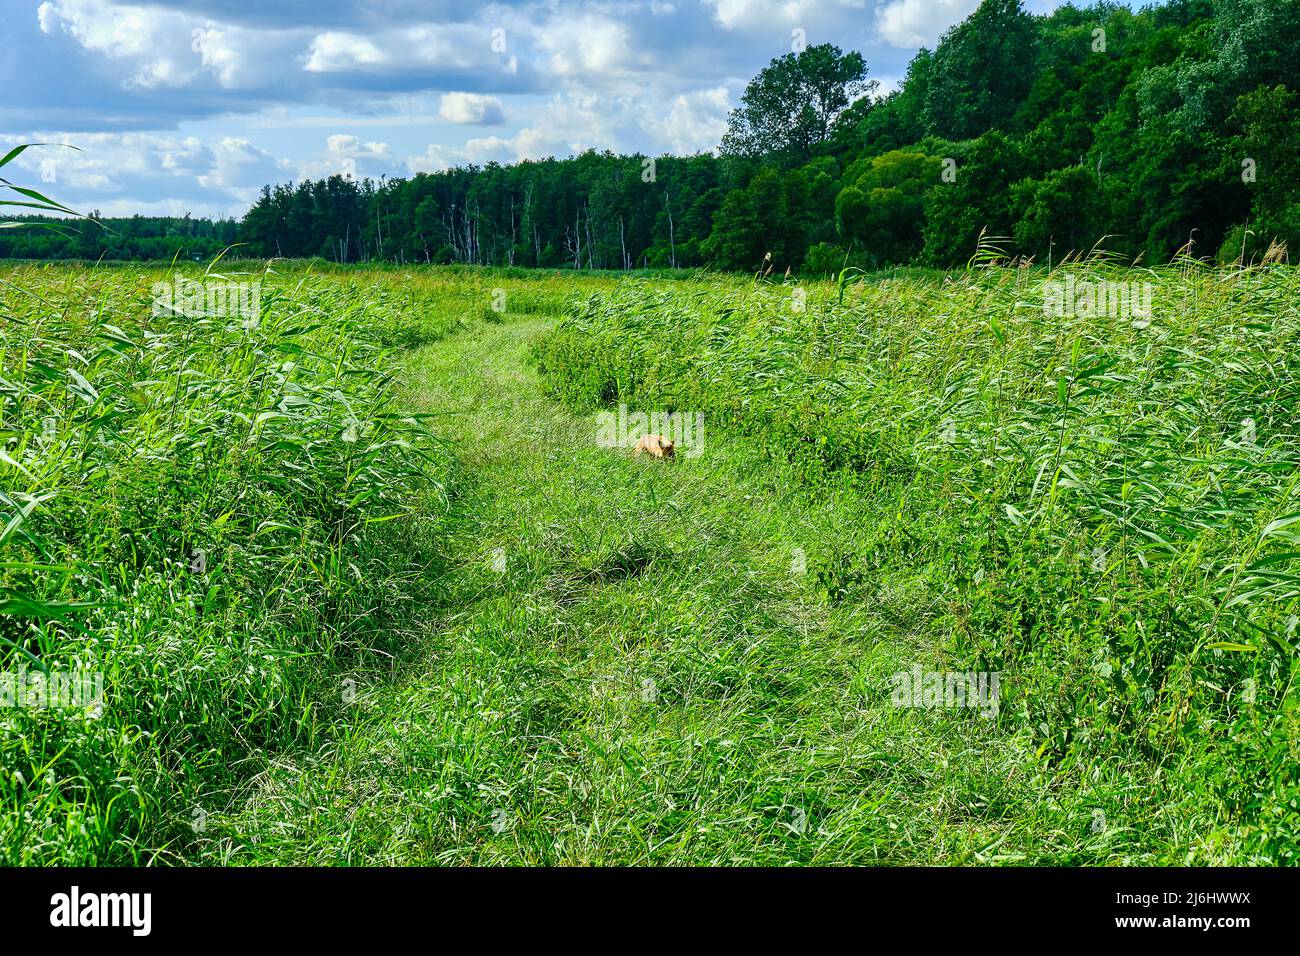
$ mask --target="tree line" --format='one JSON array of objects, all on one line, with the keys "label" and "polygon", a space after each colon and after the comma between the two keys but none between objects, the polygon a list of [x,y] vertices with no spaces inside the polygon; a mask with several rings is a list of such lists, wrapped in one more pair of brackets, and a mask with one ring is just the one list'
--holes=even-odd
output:
[{"label": "tree line", "polygon": [[[572,158],[460,167],[406,178],[356,181],[342,177],[265,187],[236,230],[246,253],[261,256],[320,256],[340,262],[453,263],[584,269],[710,266],[727,270],[792,269],[808,273],[909,264],[949,267],[968,262],[982,236],[1006,253],[1047,259],[1099,247],[1128,258],[1163,262],[1179,250],[1227,261],[1260,256],[1273,241],[1300,242],[1300,133],[1293,55],[1300,46],[1300,4],[1292,0],[1177,0],[1136,11],[1109,1],[1032,16],[1018,0],[985,0],[974,13],[913,59],[899,88],[881,97],[861,54],[818,44],[777,58],[748,85],[717,153],[683,157],[585,153]],[[58,237],[15,236],[0,233],[0,255],[28,254],[44,240],[58,256]],[[82,246],[125,251],[91,228]]]},{"label": "tree line", "polygon": [[86,214],[90,220],[55,219],[39,216],[12,216],[6,221],[26,224],[27,228],[7,228],[0,231],[0,258],[33,259],[134,260],[211,259],[238,240],[239,220],[155,216],[103,217],[97,209]]}]

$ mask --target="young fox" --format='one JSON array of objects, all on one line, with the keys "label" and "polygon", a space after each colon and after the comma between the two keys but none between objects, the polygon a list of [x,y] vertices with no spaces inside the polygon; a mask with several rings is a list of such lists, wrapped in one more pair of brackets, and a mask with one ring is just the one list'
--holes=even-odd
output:
[{"label": "young fox", "polygon": [[655,434],[647,434],[640,438],[634,448],[634,455],[645,453],[657,458],[665,459],[674,457],[675,451],[675,443],[667,441],[663,436]]}]

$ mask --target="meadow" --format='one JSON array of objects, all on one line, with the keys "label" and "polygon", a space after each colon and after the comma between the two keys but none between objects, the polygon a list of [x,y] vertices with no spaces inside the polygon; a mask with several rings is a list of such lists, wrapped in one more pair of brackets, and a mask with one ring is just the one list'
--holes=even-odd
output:
[{"label": "meadow", "polygon": [[[1300,716],[1296,716],[1297,504],[1300,278],[1290,266],[1124,268],[1101,257],[1048,271],[987,262],[956,272],[845,273],[838,283],[711,275],[618,276],[514,270],[311,268],[292,263],[220,262],[182,272],[209,282],[260,283],[258,320],[184,316],[153,305],[164,267],[10,266],[0,272],[1,671],[101,673],[104,699],[93,707],[0,709],[0,861],[7,863],[1286,864],[1300,848]],[[700,453],[654,463],[596,443],[598,413],[619,409],[704,416]],[[995,708],[898,697],[899,674],[995,674]],[[1151,296],[1135,314],[1090,314],[1078,290],[1125,288]]]},{"label": "meadow", "polygon": [[[79,707],[12,707],[0,708],[0,859],[7,863],[150,863],[182,860],[207,807],[228,800],[267,752],[312,745],[323,721],[342,707],[341,673],[356,679],[393,659],[422,597],[430,525],[445,511],[448,456],[424,417],[396,402],[396,352],[494,318],[488,295],[455,278],[319,277],[297,268],[280,275],[264,264],[222,263],[209,270],[184,269],[187,279],[212,285],[257,284],[260,294],[258,316],[193,316],[155,305],[157,283],[174,284],[179,269],[17,265],[0,273],[0,420],[3,526],[0,536],[0,671],[33,681],[82,672],[102,675],[104,703]],[[554,307],[542,291],[515,303],[519,309]]]}]

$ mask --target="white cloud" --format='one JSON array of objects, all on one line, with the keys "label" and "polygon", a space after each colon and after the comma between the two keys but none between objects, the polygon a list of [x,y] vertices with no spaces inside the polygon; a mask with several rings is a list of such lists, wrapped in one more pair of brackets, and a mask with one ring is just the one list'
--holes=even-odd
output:
[{"label": "white cloud", "polygon": [[539,48],[550,54],[549,61],[552,72],[563,77],[590,74],[607,74],[628,67],[628,35],[623,25],[606,17],[590,15],[579,18],[566,17],[563,21],[553,21],[545,28],[537,32],[536,41]]},{"label": "white cloud", "polygon": [[305,36],[296,32],[255,30],[209,23],[191,28],[191,47],[200,58],[201,66],[215,78],[219,86],[225,89],[245,89],[283,85],[287,70],[292,70],[296,54],[301,50]]},{"label": "white cloud", "polygon": [[596,147],[620,148],[625,139],[620,133],[616,116],[626,110],[628,104],[592,95],[567,94],[555,97],[540,110],[534,123],[508,138],[496,136],[471,138],[461,147],[431,144],[424,153],[406,160],[410,172],[433,171],[465,163],[512,162],[524,159],[539,159],[551,156],[562,157]]},{"label": "white cloud", "polygon": [[864,8],[864,0],[701,0],[705,5],[711,7],[715,21],[726,30],[770,30],[775,23],[785,27],[803,27],[812,34],[812,28],[818,24],[829,23]]},{"label": "white cloud", "polygon": [[52,34],[60,30],[75,39],[86,50],[100,53],[110,58],[134,61],[138,67],[122,82],[126,89],[152,90],[161,87],[175,87],[187,85],[194,75],[189,22],[185,16],[171,12],[126,5],[120,6],[100,0],[45,0],[36,11],[41,32]]},{"label": "white cloud", "polygon": [[667,115],[648,124],[658,140],[667,145],[670,151],[680,156],[715,150],[728,126],[727,120],[730,110],[730,100],[727,87],[721,86],[677,96],[673,100]]},{"label": "white cloud", "polygon": [[446,121],[458,124],[481,125],[495,125],[505,121],[504,109],[501,102],[497,97],[470,93],[453,92],[442,95],[439,110],[439,116]]},{"label": "white cloud", "polygon": [[57,0],[53,3],[46,1],[37,9],[38,21],[43,32],[53,34],[58,27],[73,37],[86,49],[105,53],[114,57],[143,55],[156,48],[164,21],[170,19],[166,14],[153,21],[142,8],[128,6],[118,7],[100,0]]},{"label": "white cloud", "polygon": [[174,61],[167,59],[156,59],[146,63],[129,76],[124,82],[125,88],[148,90],[164,87],[178,87],[187,85],[193,77],[193,72],[184,69]]},{"label": "white cloud", "polygon": [[245,139],[234,137],[225,137],[210,150],[209,169],[198,177],[199,184],[205,188],[222,190],[231,195],[250,203],[254,200],[262,185],[272,181],[285,171],[286,164],[277,160],[269,153]]},{"label": "white cloud", "polygon": [[979,6],[980,0],[891,0],[876,10],[876,26],[879,37],[892,46],[902,49],[911,49],[922,46],[933,48],[937,41],[950,27],[969,16]]},{"label": "white cloud", "polygon": [[569,94],[552,100],[542,111],[534,124],[521,130],[513,139],[517,159],[539,159],[554,155],[558,157],[579,153],[591,148],[626,149],[626,139],[620,126],[627,126],[627,120],[623,115],[631,104],[626,100],[615,100],[606,96]]},{"label": "white cloud", "polygon": [[356,158],[383,159],[392,159],[392,153],[388,143],[380,142],[364,142],[354,135],[348,134],[333,134],[326,139],[327,151],[335,155]]},{"label": "white cloud", "polygon": [[336,72],[368,66],[384,65],[390,61],[390,57],[369,39],[355,34],[336,32],[327,32],[319,35],[313,40],[306,54],[304,69],[310,72]]},{"label": "white cloud", "polygon": [[296,164],[296,178],[300,180],[328,178],[337,175],[355,179],[374,178],[391,172],[398,163],[390,146],[387,142],[364,141],[352,134],[337,133],[326,137],[325,150]]},{"label": "white cloud", "polygon": [[518,72],[518,58],[512,55],[505,57],[492,51],[489,31],[483,25],[449,23],[445,24],[421,24],[376,32],[370,35],[348,32],[329,31],[315,35],[302,59],[304,70],[314,73],[374,72],[378,70],[469,71],[486,76],[497,74],[513,75]]},{"label": "white cloud", "polygon": [[38,8],[38,21],[41,31],[47,34],[53,34],[58,28],[60,19],[54,4],[45,0]]},{"label": "white cloud", "polygon": [[[148,133],[66,133],[40,131],[28,136],[2,136],[0,140],[74,144],[78,150],[46,148],[24,152],[15,162],[39,173],[41,181],[50,183],[52,194],[62,197],[69,188],[90,194],[69,205],[100,208],[105,214],[117,214],[112,195],[135,194],[145,186],[179,196],[205,194],[204,209],[230,211],[251,203],[263,184],[284,179],[292,172],[290,166],[247,140],[228,136],[210,145],[198,137]],[[201,208],[191,199],[167,199],[183,212]],[[144,212],[145,202],[124,210]]]},{"label": "white cloud", "polygon": [[262,31],[222,24],[173,11],[108,3],[103,0],[45,0],[36,12],[41,31],[52,36],[62,31],[88,51],[125,63],[129,71],[122,81],[122,88],[131,91],[193,86],[202,74],[209,74],[222,89],[236,89],[285,83],[286,72],[295,70],[294,55],[300,51],[307,36],[299,31]]},{"label": "white cloud", "polygon": [[574,155],[589,149],[608,149],[622,153],[643,152],[685,155],[715,149],[725,129],[730,102],[727,87],[721,86],[677,95],[659,112],[643,98],[577,93],[558,94],[535,114],[534,121],[510,137],[497,136],[470,138],[461,147],[431,143],[423,153],[407,158],[406,165],[410,173],[435,171],[470,163],[481,165],[493,161],[502,163]]},{"label": "white cloud", "polygon": [[878,86],[875,92],[876,97],[881,98],[896,92],[902,88],[904,77],[898,76],[882,76],[877,78]]}]

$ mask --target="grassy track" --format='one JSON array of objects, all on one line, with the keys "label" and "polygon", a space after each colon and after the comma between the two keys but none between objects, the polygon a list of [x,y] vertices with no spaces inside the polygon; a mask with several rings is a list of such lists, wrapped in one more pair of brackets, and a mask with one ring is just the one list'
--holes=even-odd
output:
[{"label": "grassy track", "polygon": [[456,863],[649,864],[944,862],[1214,862],[1216,831],[1196,795],[1166,792],[1164,776],[1112,758],[1081,771],[1037,757],[1030,738],[1005,732],[973,711],[891,707],[890,675],[913,666],[945,667],[927,627],[946,597],[898,573],[878,582],[875,601],[835,604],[795,562],[796,548],[844,550],[880,517],[846,487],[822,486],[814,497],[759,449],[711,432],[700,457],[667,464],[632,460],[625,451],[596,447],[592,423],[544,399],[527,359],[529,344],[550,322],[527,317],[458,334],[412,354],[409,366],[411,410],[440,414],[435,429],[451,441],[460,463],[442,548],[447,566],[423,641],[383,684],[363,681],[319,752],[278,755],[235,813],[210,814],[198,847],[207,863]]},{"label": "grassy track", "polygon": [[167,268],[0,265],[0,865],[177,864],[191,859],[207,813],[239,803],[268,756],[316,748],[343,708],[343,674],[361,685],[387,679],[416,650],[434,591],[442,520],[445,458],[424,424],[396,405],[398,359],[454,331],[492,324],[507,298],[516,315],[555,314],[568,296],[611,281],[433,272],[387,276],[368,269],[318,277],[299,265],[223,263],[222,273],[186,267],[183,285]]}]

